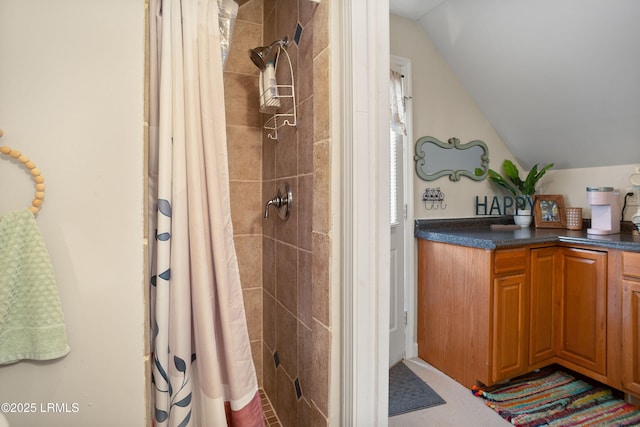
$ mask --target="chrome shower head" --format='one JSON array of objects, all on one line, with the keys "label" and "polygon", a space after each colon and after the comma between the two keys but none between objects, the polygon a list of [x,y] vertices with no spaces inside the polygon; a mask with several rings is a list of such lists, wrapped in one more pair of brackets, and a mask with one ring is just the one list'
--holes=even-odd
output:
[{"label": "chrome shower head", "polygon": [[288,38],[286,35],[284,38],[275,41],[267,46],[263,46],[254,48],[248,50],[251,61],[262,71],[265,70],[267,64],[273,52],[275,47],[287,48],[288,44]]}]

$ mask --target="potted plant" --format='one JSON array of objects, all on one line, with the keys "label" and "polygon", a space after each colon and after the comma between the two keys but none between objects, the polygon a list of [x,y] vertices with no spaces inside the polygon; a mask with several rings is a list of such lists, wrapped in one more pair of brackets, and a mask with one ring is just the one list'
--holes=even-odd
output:
[{"label": "potted plant", "polygon": [[549,164],[538,170],[538,164],[535,164],[529,172],[524,180],[520,178],[520,174],[518,169],[511,160],[505,159],[502,166],[504,176],[497,172],[491,169],[488,170],[488,178],[497,185],[508,190],[514,196],[516,207],[516,214],[513,218],[517,221],[527,222],[526,219],[515,218],[519,216],[529,217],[527,227],[531,221],[531,211],[529,207],[533,207],[533,200],[532,198],[536,191],[536,185],[549,168],[554,167],[553,163]]}]

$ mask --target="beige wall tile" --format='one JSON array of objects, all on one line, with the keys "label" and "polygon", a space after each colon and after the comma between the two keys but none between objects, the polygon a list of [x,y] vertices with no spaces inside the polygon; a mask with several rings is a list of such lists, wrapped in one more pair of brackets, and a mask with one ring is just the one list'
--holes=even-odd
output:
[{"label": "beige wall tile", "polygon": [[313,198],[314,194],[313,189],[313,175],[301,175],[298,179],[298,193],[297,202],[298,234],[297,241],[298,247],[310,251],[312,248],[311,234],[312,230],[313,210]]},{"label": "beige wall tile", "polygon": [[308,399],[310,396],[312,381],[313,359],[313,353],[312,332],[311,328],[300,322],[298,324],[298,376],[303,395]]},{"label": "beige wall tile", "polygon": [[313,361],[312,380],[312,393],[311,400],[324,415],[328,415],[329,376],[330,378],[329,365],[329,359],[331,344],[331,332],[315,320],[312,329],[313,356],[312,357]]},{"label": "beige wall tile", "polygon": [[311,420],[311,408],[307,399],[301,398],[297,404],[297,421],[296,426],[306,426],[304,427],[310,426]]},{"label": "beige wall tile", "polygon": [[255,368],[259,387],[263,387],[263,342],[261,338],[260,340],[250,341],[251,348],[253,361]]},{"label": "beige wall tile", "polygon": [[259,110],[258,80],[256,76],[229,72],[225,72],[224,77],[226,124],[232,126],[241,126],[262,127],[262,119]]},{"label": "beige wall tile", "polygon": [[263,345],[263,386],[265,391],[274,405],[276,400],[277,394],[276,374],[276,370],[273,358],[273,354],[269,348],[265,345]]},{"label": "beige wall tile", "polygon": [[262,240],[263,244],[263,258],[262,262],[263,266],[262,271],[262,282],[264,290],[270,293],[274,298],[276,293],[275,282],[275,274],[276,270],[275,265],[275,240],[264,235]]},{"label": "beige wall tile", "polygon": [[[271,294],[265,291],[263,294],[263,340],[265,345],[273,352],[276,348],[276,304],[275,297]],[[273,364],[271,361],[264,360],[265,365],[269,363]]]},{"label": "beige wall tile", "polygon": [[243,289],[252,288],[262,288],[262,282],[263,243],[261,235],[243,235],[239,236],[235,236],[234,240],[242,285]]},{"label": "beige wall tile", "polygon": [[298,154],[297,147],[297,133],[295,127],[284,126],[278,130],[278,140],[276,144],[276,150],[275,154],[276,158],[276,178],[288,177],[297,175],[297,158]]},{"label": "beige wall tile", "polygon": [[256,80],[260,70],[254,65],[249,56],[248,50],[262,45],[262,24],[249,22],[238,19],[235,23],[234,32],[231,39],[231,46],[225,66],[225,71],[253,75]]},{"label": "beige wall tile", "polygon": [[313,232],[313,249],[312,272],[313,287],[312,288],[312,317],[327,326],[330,326],[330,294],[329,265],[331,254],[331,244],[330,237],[324,234]]},{"label": "beige wall tile", "polygon": [[312,403],[311,407],[310,422],[309,427],[326,427],[329,425],[327,417],[314,405]]},{"label": "beige wall tile", "polygon": [[232,219],[234,230],[234,234],[238,235],[243,234],[261,234],[262,230],[262,219],[261,210],[262,210],[260,198],[261,186],[259,182],[231,181],[230,183],[231,205]]},{"label": "beige wall tile", "polygon": [[297,320],[282,304],[276,304],[276,347],[281,365],[289,374],[294,379],[297,375],[297,367],[298,357],[297,346],[298,348]]},{"label": "beige wall tile", "polygon": [[275,169],[276,165],[276,142],[272,140],[267,137],[267,131],[263,130],[262,144],[262,148],[263,168],[262,166],[263,173],[262,180],[271,180],[275,179],[276,175]]},{"label": "beige wall tile", "polygon": [[314,136],[313,132],[314,120],[313,116],[314,112],[313,107],[313,98],[311,97],[299,103],[297,111],[298,116],[297,121],[298,143],[298,174],[308,174],[313,172],[313,152]]},{"label": "beige wall tile", "polygon": [[309,327],[311,326],[312,308],[312,288],[313,284],[312,279],[312,253],[304,250],[298,249],[298,311],[297,315],[298,319]]},{"label": "beige wall tile", "polygon": [[327,48],[314,59],[313,100],[314,98],[314,143],[330,137],[330,111],[329,70],[330,65],[329,56],[330,52]]},{"label": "beige wall tile", "polygon": [[247,324],[250,340],[261,340],[263,328],[262,319],[262,310],[263,306],[262,295],[262,289],[258,288],[253,288],[251,289],[244,289],[243,294],[245,313],[247,320]]},{"label": "beige wall tile", "polygon": [[276,401],[277,413],[283,426],[296,426],[297,416],[297,399],[294,386],[292,381],[285,373],[282,368],[278,368],[276,372],[276,378],[278,390]]},{"label": "beige wall tile", "polygon": [[229,165],[229,178],[232,180],[248,180],[259,181],[262,177],[262,145],[261,140],[262,130],[258,127],[236,126],[227,126],[227,141]]},{"label": "beige wall tile", "polygon": [[314,27],[313,48],[314,58],[329,46],[329,9],[331,0],[322,0],[315,10],[313,19]]},{"label": "beige wall tile", "polygon": [[278,3],[276,17],[276,28],[278,33],[278,37],[282,37],[288,35],[289,40],[292,40],[295,33],[296,26],[298,21],[298,0],[278,0]]},{"label": "beige wall tile", "polygon": [[310,21],[313,17],[316,10],[319,4],[308,0],[298,0],[299,16],[299,20],[302,26],[306,26]]},{"label": "beige wall tile", "polygon": [[238,12],[237,21],[246,21],[261,25],[262,27],[263,15],[263,0],[245,0],[242,2],[238,2],[240,5]]},{"label": "beige wall tile", "polygon": [[277,242],[276,245],[276,299],[288,310],[295,315],[297,312],[297,257],[298,252],[295,247],[282,243]]},{"label": "beige wall tile", "polygon": [[299,101],[303,101],[313,94],[313,86],[314,72],[313,61],[314,57],[313,52],[313,22],[310,22],[303,26],[303,30],[301,35],[300,42],[298,49],[298,62],[296,78],[296,82]]},{"label": "beige wall tile", "polygon": [[313,203],[313,207],[312,230],[318,232],[329,233],[331,225],[330,221],[331,199],[331,178],[330,174],[331,162],[331,148],[328,140],[314,144],[313,150],[313,159],[314,168],[313,183],[313,192],[314,196]]}]

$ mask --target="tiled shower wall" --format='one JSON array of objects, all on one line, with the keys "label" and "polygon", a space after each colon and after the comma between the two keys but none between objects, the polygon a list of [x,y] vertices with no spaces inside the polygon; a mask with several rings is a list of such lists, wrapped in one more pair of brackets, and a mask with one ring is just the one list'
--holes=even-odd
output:
[{"label": "tiled shower wall", "polygon": [[[329,302],[329,271],[331,259],[330,184],[331,142],[329,104],[329,73],[328,0],[317,4],[308,0],[248,0],[241,3],[225,75],[225,92],[231,187],[232,218],[253,353],[260,382],[273,404],[284,426],[327,426],[329,393],[329,360],[332,330]],[[249,48],[268,44],[287,35],[291,41],[287,50],[293,65],[297,102],[297,126],[278,129],[278,141],[268,139],[260,125],[270,117],[258,112],[258,70],[246,55]],[[292,187],[294,203],[290,218],[283,222],[272,208],[269,220],[262,220],[264,204],[275,195],[277,186],[285,180]],[[278,82],[287,83],[288,69],[283,57],[278,68]],[[299,43],[293,41],[298,25],[301,32]]]}]

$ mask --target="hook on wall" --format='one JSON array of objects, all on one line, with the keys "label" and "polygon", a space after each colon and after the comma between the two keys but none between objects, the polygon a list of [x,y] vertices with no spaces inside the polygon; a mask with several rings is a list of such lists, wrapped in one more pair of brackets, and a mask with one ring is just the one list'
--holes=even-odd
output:
[{"label": "hook on wall", "polygon": [[438,186],[437,188],[426,188],[423,194],[422,198],[425,203],[425,210],[431,210],[446,209],[447,205],[443,203],[445,196]]}]

